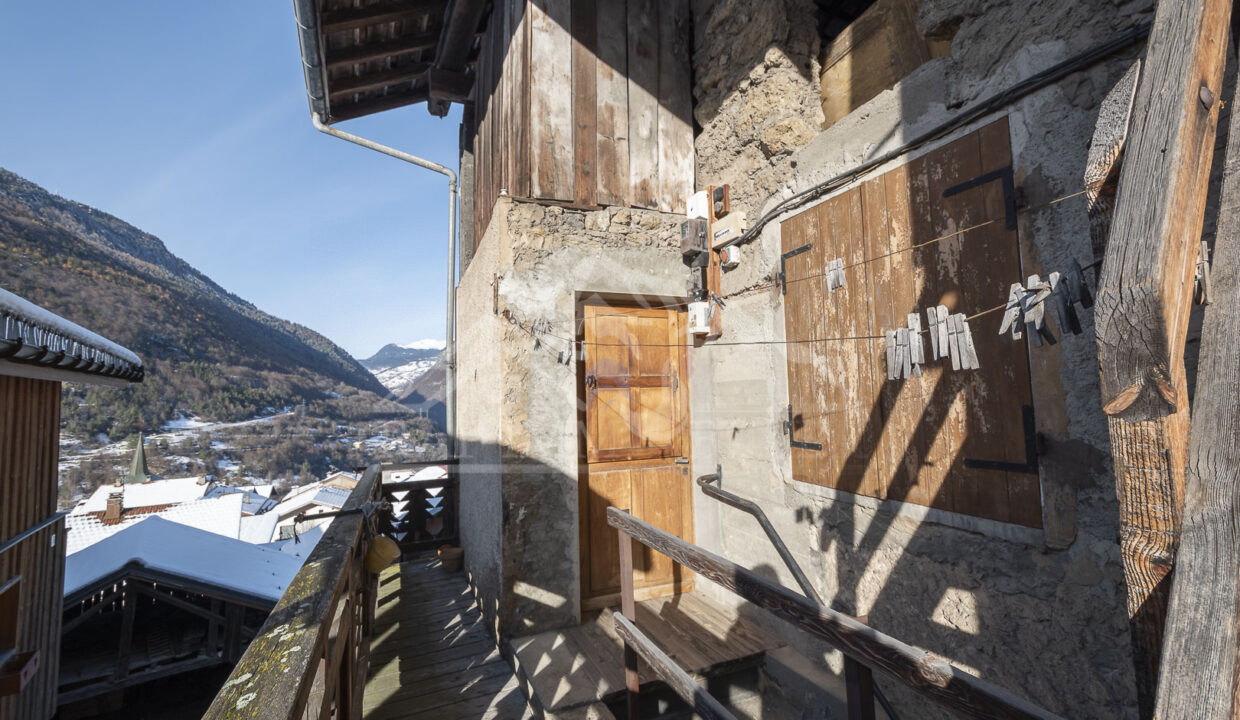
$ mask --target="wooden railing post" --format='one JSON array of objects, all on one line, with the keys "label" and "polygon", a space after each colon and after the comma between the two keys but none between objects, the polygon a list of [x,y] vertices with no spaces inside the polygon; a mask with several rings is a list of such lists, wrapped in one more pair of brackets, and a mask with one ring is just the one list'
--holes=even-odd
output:
[{"label": "wooden railing post", "polygon": [[875,720],[874,686],[872,670],[846,655],[844,660],[847,691],[848,709],[848,720]]},{"label": "wooden railing post", "polygon": [[[621,590],[621,614],[632,622],[636,622],[633,565],[632,541],[624,530],[618,530]],[[638,720],[640,716],[640,683],[636,651],[626,639],[624,645],[625,678],[627,691],[627,716],[629,720]]]}]

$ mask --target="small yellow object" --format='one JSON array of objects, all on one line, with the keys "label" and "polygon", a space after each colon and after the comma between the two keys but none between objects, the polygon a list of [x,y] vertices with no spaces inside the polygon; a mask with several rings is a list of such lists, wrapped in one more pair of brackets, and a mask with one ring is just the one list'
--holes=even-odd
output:
[{"label": "small yellow object", "polygon": [[396,542],[385,536],[376,536],[372,542],[368,550],[365,562],[368,571],[377,574],[389,565],[400,556],[400,549]]}]

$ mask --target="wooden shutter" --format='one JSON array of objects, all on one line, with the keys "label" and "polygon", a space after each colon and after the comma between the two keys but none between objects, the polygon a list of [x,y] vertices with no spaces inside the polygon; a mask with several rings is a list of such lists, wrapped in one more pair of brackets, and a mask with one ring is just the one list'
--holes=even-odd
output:
[{"label": "wooden shutter", "polygon": [[[906,325],[908,313],[917,312],[925,325],[925,308],[943,303],[953,313],[971,314],[1006,302],[1008,285],[1022,279],[1016,231],[1009,228],[1002,182],[989,182],[944,198],[945,189],[1011,165],[1007,120],[1003,119],[811,208],[782,224],[784,253],[812,243],[813,250],[788,258],[785,318],[788,347],[789,396],[796,440],[822,444],[822,450],[792,448],[794,478],[868,496],[904,501],[1035,527],[1041,524],[1039,487],[1036,474],[965,468],[965,457],[1021,463],[1026,459],[1023,406],[1032,404],[1026,344],[998,337],[998,312],[971,322],[981,370],[952,372],[947,361],[927,362],[921,378],[887,381],[884,331]],[[842,257],[846,269],[847,286],[828,292],[823,276],[827,261]]]}]

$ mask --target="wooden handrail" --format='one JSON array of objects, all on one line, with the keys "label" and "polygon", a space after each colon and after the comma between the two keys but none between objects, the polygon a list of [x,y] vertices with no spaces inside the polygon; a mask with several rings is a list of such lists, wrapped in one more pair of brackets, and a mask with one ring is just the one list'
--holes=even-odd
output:
[{"label": "wooden handrail", "polygon": [[[366,550],[365,520],[360,514],[335,517],[205,713],[204,720],[284,720],[327,717],[349,720],[361,718],[362,684],[366,675],[375,598],[375,580],[364,568]],[[370,465],[342,508],[349,511],[380,497],[382,466]]]},{"label": "wooden handrail", "polygon": [[[608,524],[633,539],[805,631],[825,641],[865,666],[885,673],[902,682],[931,701],[964,717],[982,720],[1063,720],[1057,716],[995,685],[955,667],[943,660],[865,625],[847,615],[822,606],[711,552],[665,532],[615,507],[607,509]],[[621,585],[631,587],[631,580],[622,569]],[[621,564],[626,554],[629,543],[621,542]]]}]

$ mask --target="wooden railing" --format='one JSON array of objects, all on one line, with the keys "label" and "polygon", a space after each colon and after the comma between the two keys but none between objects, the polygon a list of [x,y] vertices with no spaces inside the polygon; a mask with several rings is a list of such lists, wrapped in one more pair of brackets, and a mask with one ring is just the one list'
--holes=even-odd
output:
[{"label": "wooden railing", "polygon": [[384,466],[385,472],[412,470],[433,466],[444,466],[449,476],[441,479],[417,481],[385,482],[382,487],[383,498],[393,506],[393,534],[404,554],[433,549],[445,544],[457,544],[459,540],[459,499],[458,460],[440,460]]},{"label": "wooden railing", "polygon": [[[863,666],[888,674],[929,700],[961,716],[980,719],[1060,720],[1057,716],[993,684],[961,670],[936,657],[867,626],[852,617],[822,606],[719,556],[665,532],[614,507],[607,509],[608,524],[618,529],[621,569],[622,615],[616,616],[616,631],[623,638],[629,720],[639,718],[638,656],[705,719],[734,720],[734,716],[699,686],[635,625],[632,542],[633,539],[829,644]],[[872,702],[867,715],[862,709],[865,692],[849,686],[849,719],[873,718]]]},{"label": "wooden railing", "polygon": [[[204,719],[289,720],[328,718],[339,720],[360,720],[377,588],[377,579],[364,568],[369,536],[367,519],[360,514],[343,514],[332,522],[216,696]],[[342,509],[347,513],[382,498],[382,467],[374,464],[368,468]]]}]

